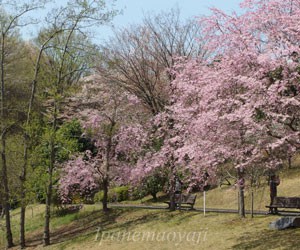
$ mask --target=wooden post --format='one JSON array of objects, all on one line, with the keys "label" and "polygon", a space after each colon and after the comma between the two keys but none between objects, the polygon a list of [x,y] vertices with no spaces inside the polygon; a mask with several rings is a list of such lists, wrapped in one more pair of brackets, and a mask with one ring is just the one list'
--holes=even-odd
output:
[{"label": "wooden post", "polygon": [[238,214],[240,210],[240,190],[238,190],[238,198],[237,196],[238,200]]},{"label": "wooden post", "polygon": [[205,217],[206,214],[206,191],[204,191],[203,194],[203,211]]},{"label": "wooden post", "polygon": [[254,216],[254,193],[252,188],[251,190],[251,218],[255,217]]}]

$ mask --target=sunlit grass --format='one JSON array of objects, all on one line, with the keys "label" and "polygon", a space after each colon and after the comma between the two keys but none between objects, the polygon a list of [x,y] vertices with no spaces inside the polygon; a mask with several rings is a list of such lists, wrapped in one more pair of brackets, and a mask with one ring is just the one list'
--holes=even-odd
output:
[{"label": "sunlit grass", "polygon": [[[262,249],[297,249],[300,244],[300,229],[273,231],[268,229],[268,224],[278,216],[256,216],[252,220],[248,214],[247,219],[240,219],[237,214],[225,214],[207,213],[205,217],[202,213],[196,212],[180,211],[170,212],[166,210],[131,209],[113,209],[108,213],[102,213],[100,204],[86,205],[78,212],[60,216],[54,213],[51,221],[52,245],[46,248],[41,247],[45,205],[29,205],[26,214],[26,231],[29,249],[128,249],[132,250],[141,249]],[[207,207],[216,208],[228,208],[237,209],[237,188],[224,186],[221,188],[217,187],[207,192]],[[281,173],[281,183],[278,189],[278,196],[300,196],[299,182],[300,176],[300,169],[290,169]],[[267,211],[265,207],[269,202],[269,188],[265,185],[254,191],[254,209]],[[153,202],[151,195],[140,200],[123,202],[125,203],[151,205],[163,205],[164,193],[159,193],[159,202]],[[14,239],[17,244],[19,236],[19,223],[20,209],[12,210],[12,220]],[[154,234],[154,240],[147,240],[140,238],[131,238],[139,233],[142,235],[148,233]],[[0,240],[0,246],[4,247],[5,238],[3,229],[4,219],[1,219]],[[196,207],[203,207],[202,193],[197,193]],[[250,209],[250,192],[246,189],[246,209]],[[125,233],[132,235],[127,239],[121,239],[116,238],[117,233]],[[193,240],[191,236],[193,232],[203,233],[199,240]],[[161,239],[162,235],[165,235],[165,240]]]},{"label": "sunlit grass", "polygon": [[[300,242],[300,229],[286,230],[281,232],[269,230],[267,225],[277,217],[257,216],[253,219],[248,218],[240,219],[236,214],[223,214],[209,213],[205,217],[200,213],[181,211],[170,212],[166,211],[130,209],[117,209],[109,215],[99,213],[98,226],[91,231],[87,230],[84,234],[74,235],[72,239],[65,238],[63,242],[51,246],[44,249],[105,249],[109,250],[126,249],[130,250],[147,249],[214,249],[218,250],[227,249],[297,249]],[[97,227],[101,230],[97,237]],[[292,241],[289,235],[293,235]],[[284,244],[287,248],[281,248]]]}]

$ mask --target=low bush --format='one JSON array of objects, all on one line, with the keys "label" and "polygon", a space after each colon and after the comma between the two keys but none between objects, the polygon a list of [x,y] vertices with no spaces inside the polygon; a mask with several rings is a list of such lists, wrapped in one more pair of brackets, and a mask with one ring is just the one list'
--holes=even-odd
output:
[{"label": "low bush", "polygon": [[[129,199],[129,186],[119,186],[121,187],[116,187],[112,189],[109,190],[108,195],[108,202],[119,202],[124,201]],[[103,198],[103,192],[102,190],[95,194],[94,199],[95,202],[102,202]]]}]

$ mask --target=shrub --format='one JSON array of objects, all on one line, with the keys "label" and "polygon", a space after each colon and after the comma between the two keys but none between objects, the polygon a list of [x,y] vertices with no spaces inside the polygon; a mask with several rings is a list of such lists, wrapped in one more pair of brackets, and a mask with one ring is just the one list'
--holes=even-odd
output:
[{"label": "shrub", "polygon": [[130,195],[131,200],[138,200],[143,198],[144,197],[148,195],[147,191],[143,188],[139,187],[135,187],[133,188],[132,189]]},{"label": "shrub", "polygon": [[142,183],[141,190],[141,194],[144,195],[144,196],[149,194],[152,195],[153,199],[156,200],[157,198],[157,193],[164,190],[164,187],[167,185],[168,181],[167,174],[161,171],[156,171],[158,172],[154,172],[153,174],[146,177],[144,179]]},{"label": "shrub", "polygon": [[[129,199],[129,186],[119,186],[121,187],[116,187],[108,191],[108,201],[110,202],[114,202],[118,201],[119,202],[124,201]],[[102,190],[95,194],[94,201],[97,202],[102,202],[103,198],[103,192]]]}]

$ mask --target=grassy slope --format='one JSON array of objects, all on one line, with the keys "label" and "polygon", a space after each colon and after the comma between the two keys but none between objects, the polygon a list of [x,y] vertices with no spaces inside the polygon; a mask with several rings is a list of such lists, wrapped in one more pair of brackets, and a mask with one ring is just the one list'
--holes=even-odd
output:
[{"label": "grassy slope", "polygon": [[[238,205],[238,193],[237,189],[233,186],[222,186],[209,191],[206,194],[206,208],[220,208],[237,209]],[[281,184],[278,187],[278,196],[296,196],[300,197],[300,168],[295,168],[293,169],[285,170],[280,173]],[[254,189],[254,210],[266,210],[265,206],[269,204],[269,188],[267,185],[265,179],[264,185],[257,189]],[[249,210],[251,209],[251,195],[249,189],[245,189],[245,201],[246,209]],[[142,199],[134,202],[130,201],[126,201],[125,203],[146,204],[151,204],[153,200],[148,197]],[[203,207],[203,197],[202,193],[197,193],[197,197],[195,207]],[[156,203],[160,205],[165,205],[164,203],[160,203]]]},{"label": "grassy slope", "polygon": [[[300,241],[300,229],[273,231],[268,229],[268,223],[276,219],[276,216],[257,216],[253,219],[249,218],[241,219],[235,214],[221,214],[209,213],[205,218],[202,213],[181,211],[171,212],[164,210],[115,209],[108,214],[103,214],[100,205],[86,205],[79,213],[71,214],[61,217],[53,217],[52,224],[52,246],[45,248],[40,247],[41,242],[43,222],[43,205],[31,206],[27,211],[27,228],[29,244],[32,249],[151,249],[228,249],[299,249]],[[226,187],[213,189],[207,193],[207,207],[237,208],[237,191],[233,188]],[[278,188],[278,196],[300,196],[300,171],[296,169],[281,173],[281,184]],[[264,206],[268,203],[268,186],[255,191],[255,209],[265,210]],[[15,240],[17,237],[19,210],[15,210],[12,217]],[[202,207],[202,195],[198,194],[196,207]],[[4,236],[0,226],[0,246],[3,246]],[[250,195],[246,192],[246,203],[249,209]],[[152,200],[143,198],[142,203],[148,203]],[[96,240],[98,227],[101,230]],[[3,225],[5,221],[1,220],[0,225]]]}]

